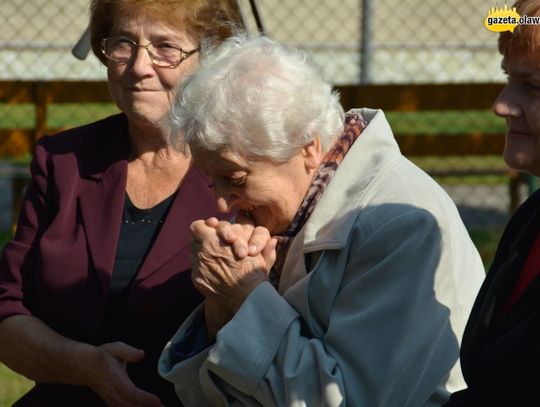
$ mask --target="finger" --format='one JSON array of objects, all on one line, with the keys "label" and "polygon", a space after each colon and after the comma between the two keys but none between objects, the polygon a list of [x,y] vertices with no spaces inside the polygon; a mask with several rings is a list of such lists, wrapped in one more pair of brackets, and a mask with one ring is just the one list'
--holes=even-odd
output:
[{"label": "finger", "polygon": [[190,230],[192,238],[195,241],[201,242],[211,238],[216,238],[217,234],[215,229],[206,225],[206,221],[202,220],[198,220],[193,222],[190,226]]},{"label": "finger", "polygon": [[254,229],[248,242],[248,254],[251,256],[255,256],[262,252],[262,251],[267,245],[270,242],[271,238],[270,232],[265,227],[259,226]]},{"label": "finger", "polygon": [[276,253],[277,239],[273,238],[271,238],[271,239],[265,247],[261,253],[262,256],[266,264],[267,268],[268,272],[274,264],[276,260]]},{"label": "finger", "polygon": [[141,361],[144,357],[144,351],[130,346],[122,342],[116,342],[112,343],[106,344],[107,350],[110,354],[116,358],[126,362],[133,363]]},{"label": "finger", "polygon": [[227,243],[230,244],[240,237],[244,236],[244,231],[241,225],[236,224],[232,224],[226,221],[220,221],[216,229],[217,235],[223,240]]},{"label": "finger", "polygon": [[212,218],[207,219],[205,223],[206,223],[206,225],[213,228],[217,228],[219,224],[219,220],[215,217],[210,217]]},{"label": "finger", "polygon": [[254,228],[250,225],[230,224],[230,223],[222,220],[216,230],[219,237],[226,243],[230,245],[235,256],[239,259],[245,258],[248,254],[248,241]]}]

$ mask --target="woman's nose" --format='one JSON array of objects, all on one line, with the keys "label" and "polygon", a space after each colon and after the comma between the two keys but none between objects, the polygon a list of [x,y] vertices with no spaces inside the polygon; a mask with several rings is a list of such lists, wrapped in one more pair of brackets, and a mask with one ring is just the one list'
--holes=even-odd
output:
[{"label": "woman's nose", "polygon": [[140,76],[144,76],[148,74],[152,74],[154,72],[153,63],[151,58],[147,49],[143,47],[137,47],[133,56],[132,65],[131,67],[133,72]]},{"label": "woman's nose", "polygon": [[232,207],[231,202],[225,197],[221,196],[217,198],[217,207],[219,211],[223,213],[227,213],[231,211]]},{"label": "woman's nose", "polygon": [[227,213],[230,212],[238,199],[235,195],[230,193],[227,188],[223,186],[221,182],[214,182],[214,191],[216,198],[218,210],[223,213]]},{"label": "woman's nose", "polygon": [[505,86],[498,96],[493,105],[493,111],[497,116],[505,118],[514,117],[518,117],[521,115],[522,111],[519,101],[519,93],[515,86],[509,84]]}]

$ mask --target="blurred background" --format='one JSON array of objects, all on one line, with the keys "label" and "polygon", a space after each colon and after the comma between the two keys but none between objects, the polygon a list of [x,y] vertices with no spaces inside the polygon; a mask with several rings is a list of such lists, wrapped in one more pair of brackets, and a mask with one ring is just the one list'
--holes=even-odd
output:
[{"label": "blurred background", "polygon": [[[500,68],[500,56],[497,50],[497,34],[487,31],[482,24],[489,8],[495,5],[493,1],[380,0],[258,0],[258,7],[267,34],[285,43],[306,50],[325,78],[337,86],[345,108],[366,106],[384,109],[404,154],[433,176],[454,199],[487,267],[490,262],[501,231],[512,210],[536,187],[536,179],[509,171],[500,156],[504,142],[505,123],[491,113],[490,108],[505,79]],[[110,101],[104,81],[106,70],[92,54],[82,61],[72,57],[71,49],[85,30],[88,20],[88,0],[0,0],[0,249],[12,233],[18,206],[28,178],[27,167],[35,140],[44,134],[94,121],[117,111]],[[31,383],[0,366],[0,406],[9,406]],[[238,0],[250,31],[257,31],[249,0]]]}]

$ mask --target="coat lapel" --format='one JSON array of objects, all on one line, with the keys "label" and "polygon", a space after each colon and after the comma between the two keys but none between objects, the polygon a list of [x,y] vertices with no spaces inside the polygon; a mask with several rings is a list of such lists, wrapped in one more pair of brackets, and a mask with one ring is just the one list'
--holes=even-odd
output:
[{"label": "coat lapel", "polygon": [[92,261],[104,291],[108,291],[113,268],[117,243],[121,225],[121,220],[124,204],[127,173],[127,161],[121,161],[112,166],[99,182],[93,182],[89,185],[84,194],[80,195],[79,199],[82,218]]},{"label": "coat lapel", "polygon": [[507,301],[520,273],[521,273],[527,259],[531,246],[539,232],[540,218],[540,208],[537,208],[528,220],[527,224],[523,226],[523,231],[516,239],[509,252],[510,254],[509,258],[498,273],[500,276],[498,284],[493,284],[493,288],[489,291],[493,294],[491,299],[495,304],[495,312],[491,317],[490,324],[494,336],[499,335],[529,315],[532,311],[536,310],[538,305],[537,290],[540,283],[539,275],[534,278],[534,279],[527,287],[516,303],[510,308],[508,314],[503,318],[499,318],[499,313]]},{"label": "coat lapel", "polygon": [[[461,345],[461,363],[464,374],[473,370],[472,366],[475,362],[478,349],[487,341],[501,334],[531,312],[532,308],[530,302],[522,303],[523,297],[510,310],[506,318],[500,318],[501,309],[505,304],[524,265],[531,245],[539,229],[540,221],[540,200],[533,195],[532,200],[527,201],[512,218],[505,232],[509,237],[507,238],[503,235],[495,260],[478,295],[467,324]],[[531,295],[531,287],[529,287],[524,294]],[[535,284],[539,283],[536,277]],[[501,256],[498,251],[502,251]]]},{"label": "coat lapel", "polygon": [[[173,202],[161,229],[136,278],[136,283],[145,279],[175,255],[186,248],[190,241],[189,229],[192,222],[198,219],[205,219],[217,213],[216,203],[209,180],[197,168],[192,166],[188,172]],[[185,271],[180,269],[177,271]]]},{"label": "coat lapel", "polygon": [[119,234],[124,203],[127,178],[127,161],[129,150],[129,138],[126,119],[124,115],[118,115],[111,118],[112,122],[110,127],[101,134],[89,137],[84,149],[85,154],[81,159],[80,165],[81,179],[81,186],[78,199],[83,226],[85,232],[92,264],[96,271],[104,294],[108,291],[113,268]]}]

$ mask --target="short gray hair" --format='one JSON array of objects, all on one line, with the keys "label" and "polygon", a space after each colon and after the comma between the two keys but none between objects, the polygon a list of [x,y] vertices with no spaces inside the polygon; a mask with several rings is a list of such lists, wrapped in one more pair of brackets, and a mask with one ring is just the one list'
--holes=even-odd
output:
[{"label": "short gray hair", "polygon": [[266,157],[278,162],[286,161],[296,154],[307,144],[319,136],[324,152],[332,145],[343,130],[344,115],[337,92],[332,91],[332,86],[320,78],[316,70],[307,60],[305,53],[295,49],[286,47],[273,40],[263,36],[248,38],[244,32],[228,39],[216,49],[203,52],[200,68],[190,77],[185,80],[178,92],[169,117],[171,128],[171,145],[196,147],[203,150],[213,150],[226,149],[247,156]]}]

